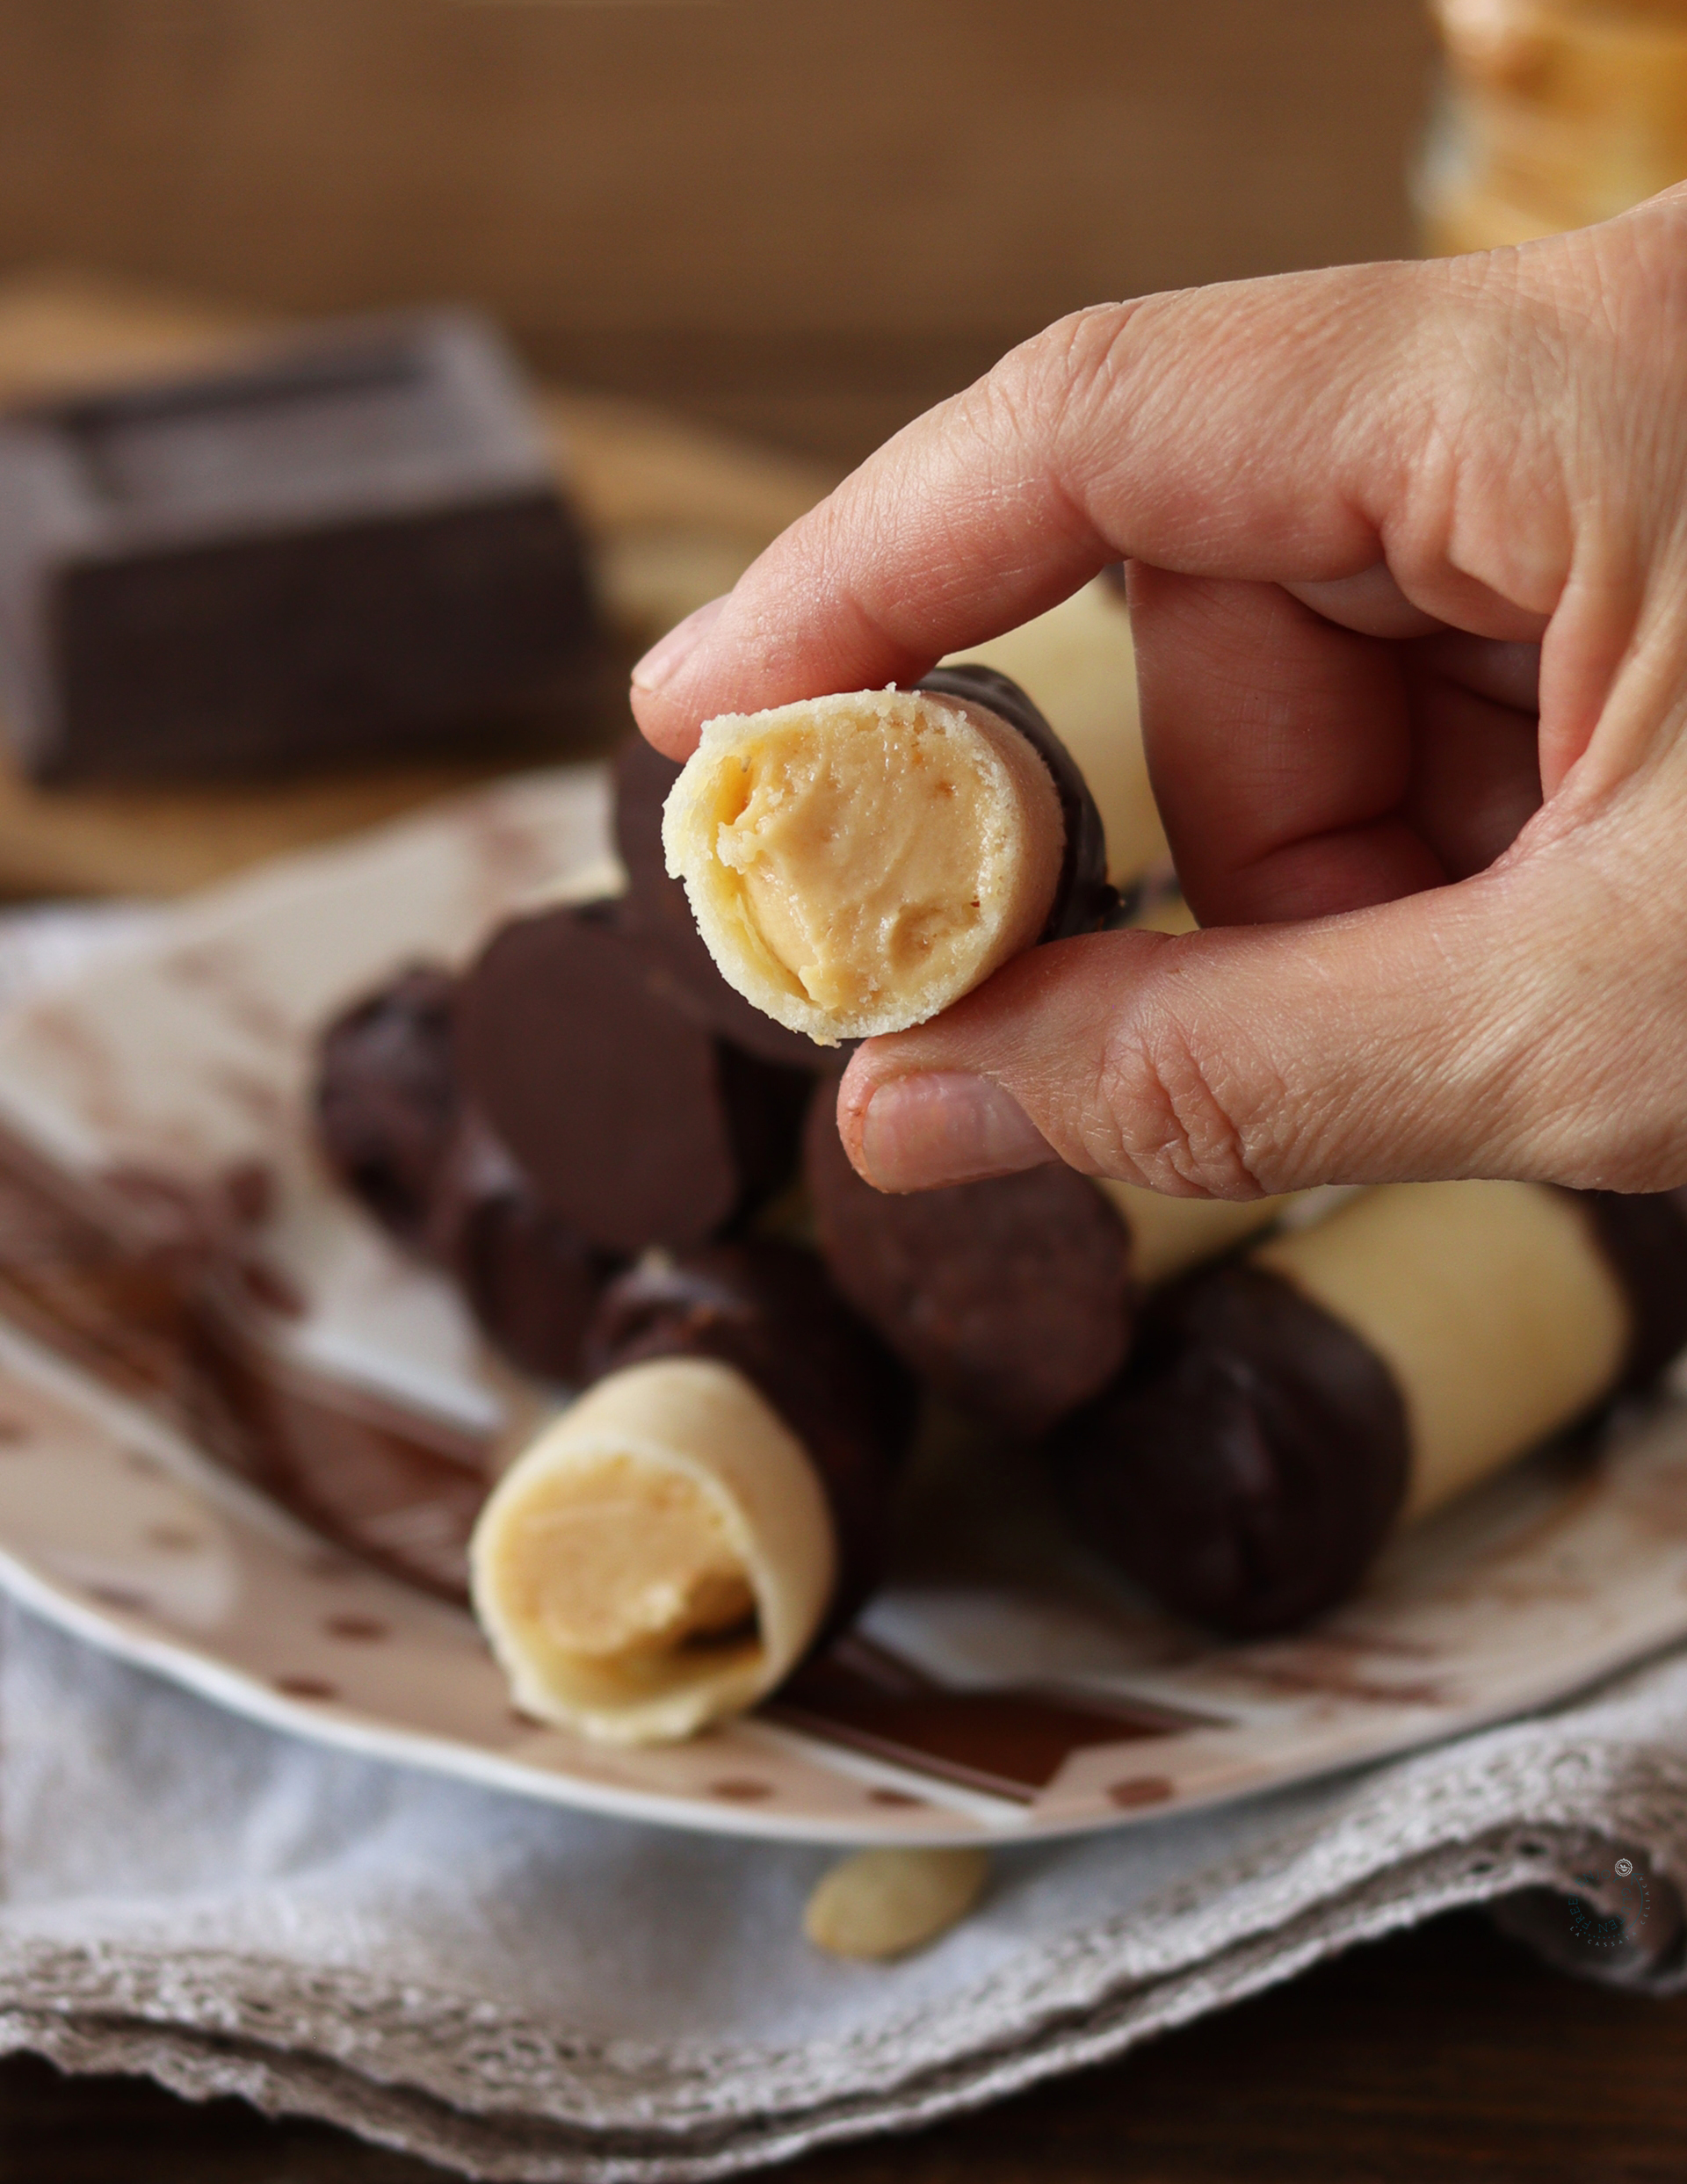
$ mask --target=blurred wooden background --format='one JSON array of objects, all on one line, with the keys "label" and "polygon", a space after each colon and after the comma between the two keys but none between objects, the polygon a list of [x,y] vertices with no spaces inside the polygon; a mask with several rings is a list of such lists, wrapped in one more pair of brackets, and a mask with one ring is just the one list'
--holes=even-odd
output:
[{"label": "blurred wooden background", "polygon": [[237,303],[329,310],[453,295],[489,306],[539,365],[586,386],[670,401],[697,415],[846,461],[1061,311],[1115,294],[1411,249],[1406,177],[1423,126],[1431,52],[1423,0],[0,0],[0,270],[67,263]]}]

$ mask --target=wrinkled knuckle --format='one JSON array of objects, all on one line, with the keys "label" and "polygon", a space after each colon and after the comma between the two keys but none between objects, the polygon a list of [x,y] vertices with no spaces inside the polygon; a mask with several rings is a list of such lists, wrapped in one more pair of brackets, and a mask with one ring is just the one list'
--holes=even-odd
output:
[{"label": "wrinkled knuckle", "polygon": [[1242,1198],[1278,1187],[1273,1172],[1278,1167],[1268,1120],[1273,1103],[1229,1055],[1193,1036],[1176,1017],[1127,1028],[1108,1046],[1100,1105],[1111,1125],[1111,1142],[1104,1149],[1112,1172],[1154,1189]]},{"label": "wrinkled knuckle", "polygon": [[1064,409],[1082,413],[1106,404],[1114,395],[1137,346],[1133,331],[1145,307],[1143,300],[1133,303],[1094,306],[1075,313],[1048,330],[1039,362],[1042,376],[1041,393],[1060,400]]},{"label": "wrinkled knuckle", "polygon": [[1106,401],[1119,376],[1121,354],[1138,303],[1090,306],[1061,319],[1007,355],[983,384],[998,420],[1022,432],[1046,430],[1051,417],[1067,423]]}]

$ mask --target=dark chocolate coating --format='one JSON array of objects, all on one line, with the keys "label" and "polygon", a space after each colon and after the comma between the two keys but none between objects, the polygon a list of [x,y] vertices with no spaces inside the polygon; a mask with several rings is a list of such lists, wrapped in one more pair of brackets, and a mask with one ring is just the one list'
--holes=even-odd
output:
[{"label": "dark chocolate coating", "polygon": [[682,766],[658,751],[636,732],[620,745],[613,759],[614,826],[617,850],[627,872],[630,900],[650,921],[672,924],[676,929],[696,930],[683,883],[668,875],[662,838],[663,807]]},{"label": "dark chocolate coating", "polygon": [[549,910],[504,924],[459,983],[455,1048],[462,1092],[507,1146],[544,1204],[597,1249],[630,1255],[655,1244],[683,1248],[714,1235],[789,1178],[810,1078],[773,1067],[729,1045],[676,1008],[612,903]]},{"label": "dark chocolate coating", "polygon": [[783,1242],[757,1238],[680,1255],[655,1254],[610,1284],[585,1339],[582,1363],[590,1378],[648,1359],[675,1356],[711,1357],[732,1365],[754,1383],[807,1448],[824,1487],[836,1529],[841,1568],[836,1614],[854,1608],[876,1581],[887,1542],[890,1491],[911,1431],[915,1393],[908,1376],[832,1290],[815,1255]]},{"label": "dark chocolate coating", "polygon": [[937,669],[915,685],[919,691],[967,699],[984,706],[1016,729],[1036,750],[1053,780],[1065,827],[1065,850],[1053,907],[1039,940],[1046,943],[1097,930],[1117,905],[1118,894],[1108,881],[1104,826],[1093,796],[1072,755],[1024,690],[1010,677],[980,664]]},{"label": "dark chocolate coating", "polygon": [[543,1378],[573,1384],[579,1379],[581,1341],[605,1286],[623,1262],[595,1247],[537,1199],[531,1184],[481,1116],[470,1109],[462,1115],[453,1146],[437,1176],[424,1247],[455,1276],[481,1327],[517,1365]]},{"label": "dark chocolate coating", "polygon": [[1386,1537],[1406,1497],[1410,1464],[1409,1427],[1402,1399],[1387,1369],[1360,1338],[1275,1274],[1242,1262],[1204,1271],[1162,1293],[1145,1313],[1138,1353],[1125,1375],[1057,1434],[1050,1452],[1062,1494],[1082,1537],[1172,1609],[1234,1636],[1256,1636],[1289,1630],[1350,1595]]},{"label": "dark chocolate coating", "polygon": [[764,1015],[723,979],[697,928],[684,885],[667,874],[662,841],[662,806],[681,769],[635,734],[622,745],[614,764],[616,843],[630,882],[620,920],[624,932],[647,956],[650,977],[675,1007],[714,1033],[762,1060],[781,1067],[814,1071],[829,1066],[832,1053]]},{"label": "dark chocolate coating", "polygon": [[32,774],[59,781],[246,776],[485,742],[493,721],[519,714],[546,733],[600,704],[608,659],[590,597],[584,547],[507,350],[489,323],[468,315],[431,313],[342,323],[232,365],[35,406],[0,423],[0,676],[7,727]]},{"label": "dark chocolate coating", "polygon": [[316,1095],[318,1140],[340,1180],[400,1242],[445,1267],[457,1278],[482,1329],[520,1366],[547,1378],[570,1381],[577,1375],[579,1341],[604,1284],[623,1262],[595,1247],[539,1201],[531,1183],[485,1122],[460,1096],[453,1051],[456,980],[436,966],[415,966],[341,1016],[322,1038]]},{"label": "dark chocolate coating", "polygon": [[337,1176],[389,1231],[407,1244],[420,1245],[429,1224],[436,1184],[459,1125],[460,1103],[453,1052],[453,977],[440,967],[423,965],[410,967],[335,1018],[322,1038],[315,1100],[318,1141]]},{"label": "dark chocolate coating", "polygon": [[899,1356],[959,1408],[1017,1436],[1038,1437],[1106,1385],[1125,1363],[1133,1320],[1129,1234],[1124,1221],[1092,1182],[1059,1163],[986,1181],[900,1196],[880,1193],[855,1175],[839,1141],[829,1086],[814,1101],[805,1135],[805,1171],[822,1251],[836,1287]]},{"label": "dark chocolate coating", "polygon": [[1583,1207],[1600,1246],[1623,1286],[1629,1305],[1633,1334],[1620,1385],[1625,1391],[1640,1387],[1654,1378],[1687,1343],[1687,1191],[1633,1195],[1592,1191],[1572,1194]]}]

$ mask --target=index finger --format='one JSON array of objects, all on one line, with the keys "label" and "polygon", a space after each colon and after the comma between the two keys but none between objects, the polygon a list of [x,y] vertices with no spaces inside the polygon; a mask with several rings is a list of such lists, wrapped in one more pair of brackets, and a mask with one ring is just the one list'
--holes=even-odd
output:
[{"label": "index finger", "polygon": [[[1011,353],[981,380],[905,428],[763,554],[728,597],[665,639],[634,672],[633,706],[644,734],[673,757],[688,756],[704,719],[839,691],[915,681],[945,654],[984,641],[1047,609],[1121,555],[1190,574],[1314,583],[1350,576],[1388,559],[1407,591],[1430,612],[1456,604],[1467,626],[1473,572],[1452,573],[1443,548],[1458,494],[1457,455],[1415,390],[1426,379],[1458,389],[1481,366],[1466,307],[1476,285],[1447,261],[1341,269],[1155,297],[1078,313]],[[1385,554],[1385,526],[1400,542]]]}]

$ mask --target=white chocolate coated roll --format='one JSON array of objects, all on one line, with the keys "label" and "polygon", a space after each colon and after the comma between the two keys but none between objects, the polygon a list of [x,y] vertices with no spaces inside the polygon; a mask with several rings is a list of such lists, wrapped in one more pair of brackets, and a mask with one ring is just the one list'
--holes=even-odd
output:
[{"label": "white chocolate coated roll", "polygon": [[984,705],[952,696],[890,690],[836,696],[710,722],[667,799],[662,836],[670,874],[684,880],[699,931],[727,981],[769,1016],[823,1045],[909,1028],[938,1014],[1040,937],[1061,885],[1066,833],[1058,792],[1046,766],[1022,734]]},{"label": "white chocolate coated roll", "polygon": [[601,1379],[514,1462],[486,1503],[470,1545],[474,1611],[510,1681],[513,1703],[537,1718],[608,1742],[641,1743],[681,1739],[713,1719],[746,1709],[780,1681],[812,1643],[831,1599],[837,1566],[831,1515],[807,1452],[756,1386],[735,1368],[710,1358],[665,1357],[626,1367]]}]

